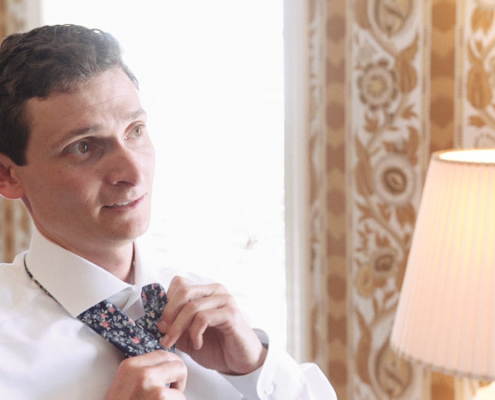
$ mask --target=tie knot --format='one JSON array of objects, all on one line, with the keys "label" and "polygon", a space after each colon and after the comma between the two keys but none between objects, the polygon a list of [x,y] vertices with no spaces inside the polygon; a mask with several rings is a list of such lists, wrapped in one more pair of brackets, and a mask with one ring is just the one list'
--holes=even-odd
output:
[{"label": "tie knot", "polygon": [[[159,342],[162,335],[157,326],[164,308],[167,302],[167,297],[164,289],[159,283],[155,283],[144,286],[141,293],[145,314],[135,322],[117,307],[107,300],[104,300],[84,312],[78,316],[79,319],[108,341],[118,348],[128,357],[142,354],[160,349],[164,349]],[[173,352],[174,348],[164,350]]]}]

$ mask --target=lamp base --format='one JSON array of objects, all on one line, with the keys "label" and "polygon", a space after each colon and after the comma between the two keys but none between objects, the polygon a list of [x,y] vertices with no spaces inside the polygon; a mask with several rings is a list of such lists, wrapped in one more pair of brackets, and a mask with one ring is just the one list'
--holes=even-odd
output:
[{"label": "lamp base", "polygon": [[475,396],[474,396],[473,400],[491,400],[495,399],[495,382],[487,386],[479,388],[477,391]]}]

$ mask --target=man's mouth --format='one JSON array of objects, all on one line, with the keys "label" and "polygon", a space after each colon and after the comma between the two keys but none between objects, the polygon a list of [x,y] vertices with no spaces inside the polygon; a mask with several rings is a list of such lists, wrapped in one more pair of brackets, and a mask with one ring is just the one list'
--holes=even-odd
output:
[{"label": "man's mouth", "polygon": [[126,206],[134,202],[134,201],[135,200],[121,203],[119,203],[107,206],[105,207],[110,208],[114,208]]},{"label": "man's mouth", "polygon": [[104,208],[116,209],[117,208],[122,208],[126,207],[131,206],[131,207],[138,204],[144,197],[145,196],[143,196],[139,198],[134,200],[126,201],[113,204],[104,206]]}]

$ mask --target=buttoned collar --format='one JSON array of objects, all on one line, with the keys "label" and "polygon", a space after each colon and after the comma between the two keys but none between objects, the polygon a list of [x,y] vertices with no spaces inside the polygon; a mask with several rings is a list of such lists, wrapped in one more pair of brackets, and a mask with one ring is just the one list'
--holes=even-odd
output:
[{"label": "buttoned collar", "polygon": [[142,272],[140,259],[136,245],[134,245],[134,285],[126,283],[104,269],[89,261],[84,259],[49,241],[34,228],[30,246],[25,259],[27,267],[33,276],[54,299],[74,317],[103,300],[113,296],[122,304],[117,304],[120,308],[124,309],[137,301],[140,297],[141,288],[143,284]]}]

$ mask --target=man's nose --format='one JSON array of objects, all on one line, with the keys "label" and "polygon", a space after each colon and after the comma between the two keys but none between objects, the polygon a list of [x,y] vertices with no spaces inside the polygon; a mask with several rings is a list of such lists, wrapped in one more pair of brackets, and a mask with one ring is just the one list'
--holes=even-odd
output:
[{"label": "man's nose", "polygon": [[108,179],[112,185],[127,185],[134,186],[139,184],[144,179],[144,170],[141,158],[144,156],[122,145],[120,145],[113,149],[111,157],[107,157]]}]

